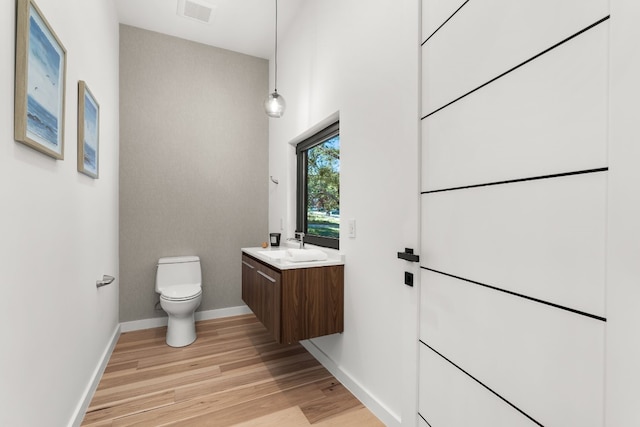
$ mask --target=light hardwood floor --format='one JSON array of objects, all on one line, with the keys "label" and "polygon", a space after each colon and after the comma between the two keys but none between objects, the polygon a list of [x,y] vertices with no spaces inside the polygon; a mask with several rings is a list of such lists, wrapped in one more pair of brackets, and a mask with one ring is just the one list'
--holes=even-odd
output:
[{"label": "light hardwood floor", "polygon": [[283,345],[276,344],[253,314],[198,322],[196,342],[184,348],[169,348],[165,342],[166,327],[123,333],[119,339],[83,421],[83,426],[236,426],[276,426],[280,427],[327,426],[382,426],[384,425],[299,344]]}]

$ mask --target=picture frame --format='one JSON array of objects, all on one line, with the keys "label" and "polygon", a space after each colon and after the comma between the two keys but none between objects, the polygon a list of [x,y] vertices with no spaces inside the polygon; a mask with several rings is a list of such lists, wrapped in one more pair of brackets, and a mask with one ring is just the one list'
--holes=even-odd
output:
[{"label": "picture frame", "polygon": [[17,141],[56,159],[64,160],[65,86],[66,76],[66,50],[40,10],[33,0],[17,0],[16,47],[15,104],[14,136]]},{"label": "picture frame", "polygon": [[77,143],[78,151],[78,156],[77,161],[78,171],[95,179],[99,178],[99,105],[94,96],[84,81],[78,81],[78,139]]}]

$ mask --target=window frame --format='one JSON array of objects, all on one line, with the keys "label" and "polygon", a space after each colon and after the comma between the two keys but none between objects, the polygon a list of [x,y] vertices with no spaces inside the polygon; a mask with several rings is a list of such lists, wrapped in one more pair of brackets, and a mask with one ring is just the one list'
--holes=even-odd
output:
[{"label": "window frame", "polygon": [[308,158],[307,154],[308,150],[315,147],[340,134],[339,120],[327,126],[313,135],[305,139],[296,145],[297,171],[296,210],[296,233],[305,232],[304,242],[328,248],[339,249],[340,238],[332,238],[320,236],[307,235],[308,226],[307,217],[307,213],[308,185],[307,180]]}]

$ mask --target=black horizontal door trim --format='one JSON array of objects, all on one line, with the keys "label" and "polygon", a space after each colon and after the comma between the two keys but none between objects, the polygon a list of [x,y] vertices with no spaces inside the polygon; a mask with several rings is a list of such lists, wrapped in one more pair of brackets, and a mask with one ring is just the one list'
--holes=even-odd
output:
[{"label": "black horizontal door trim", "polygon": [[578,175],[603,172],[608,171],[608,167],[598,168],[585,170],[568,172],[546,175],[508,180],[470,185],[433,190],[422,191],[421,194],[428,194],[474,188],[499,185],[515,183],[538,180],[555,178]]},{"label": "black horizontal door trim", "polygon": [[503,401],[526,417],[531,421],[537,425],[543,427],[544,426],[518,407],[496,392],[469,373],[462,368],[429,345],[423,341],[419,340],[425,346],[442,358],[458,369],[480,385]]},{"label": "black horizontal door trim", "polygon": [[432,37],[446,24],[470,1],[466,0],[452,15],[448,18],[430,35],[422,42],[421,46],[422,46]]},{"label": "black horizontal door trim", "polygon": [[521,67],[543,55],[567,42],[602,23],[609,19],[610,14],[594,23],[572,35],[550,47],[499,75],[493,78],[487,82],[464,94],[446,104],[420,118],[423,120],[438,112],[456,102],[473,93],[515,70]]},{"label": "black horizontal door trim", "polygon": [[463,281],[507,294],[525,299],[531,301],[549,306],[583,316],[600,321],[606,322],[606,318],[579,310],[564,306],[551,302],[529,296],[504,289],[465,278],[426,267],[421,266],[422,269]]}]

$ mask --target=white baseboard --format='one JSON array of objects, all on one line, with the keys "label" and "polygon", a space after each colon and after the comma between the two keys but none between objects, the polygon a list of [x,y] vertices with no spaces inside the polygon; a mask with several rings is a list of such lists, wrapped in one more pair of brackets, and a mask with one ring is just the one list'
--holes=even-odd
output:
[{"label": "white baseboard", "polygon": [[103,353],[99,363],[93,373],[91,380],[88,385],[72,417],[71,425],[74,427],[80,426],[85,415],[86,411],[89,406],[113,351],[120,335],[120,324],[117,324],[108,345]]},{"label": "white baseboard", "polygon": [[[245,305],[241,306],[218,309],[195,312],[195,321],[207,320],[240,315],[251,313],[251,310]],[[165,316],[163,317],[125,322],[120,324],[121,328],[121,332],[127,332],[152,328],[166,326],[169,319]]]},{"label": "white baseboard", "polygon": [[391,411],[377,399],[365,388],[356,380],[343,370],[325,353],[311,340],[307,340],[299,342],[337,379],[357,398],[388,427],[395,426],[402,426],[401,417]]}]

